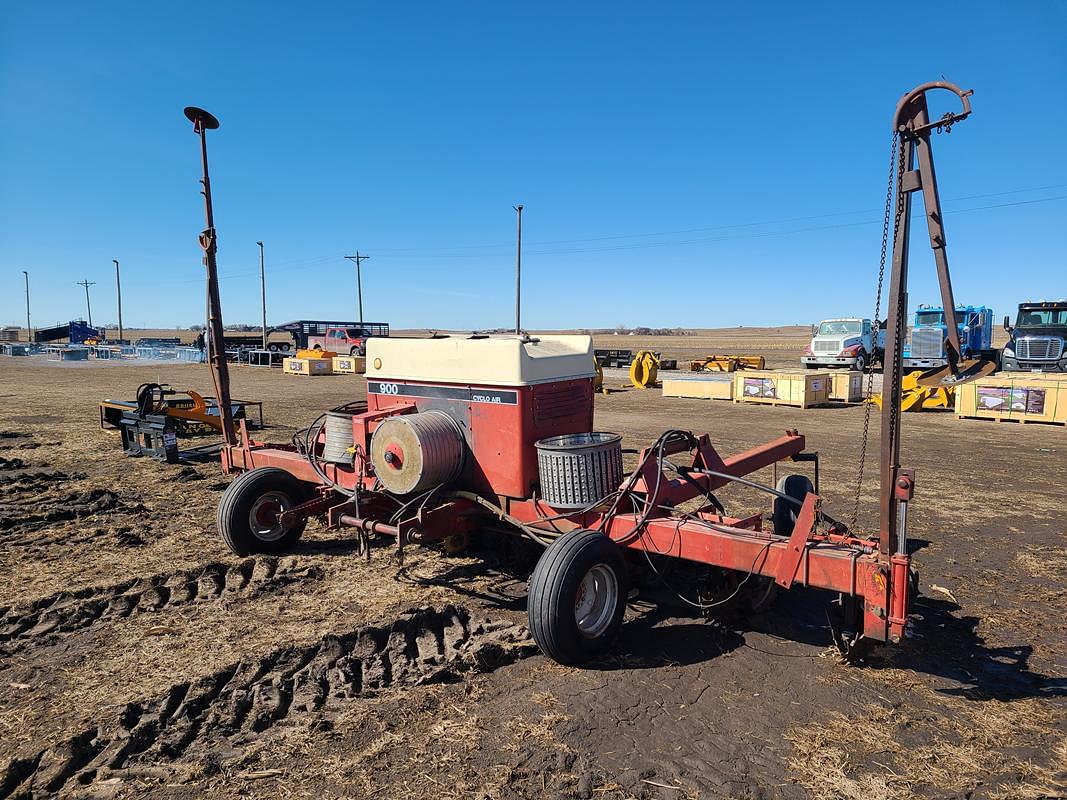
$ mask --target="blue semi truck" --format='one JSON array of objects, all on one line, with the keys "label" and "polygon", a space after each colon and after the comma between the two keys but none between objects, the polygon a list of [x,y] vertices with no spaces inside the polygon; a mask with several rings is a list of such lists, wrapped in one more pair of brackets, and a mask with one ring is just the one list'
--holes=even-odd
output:
[{"label": "blue semi truck", "polygon": [[[909,340],[905,343],[902,356],[904,367],[927,368],[944,366],[947,362],[944,345],[947,333],[943,308],[921,304],[915,313],[914,323]],[[957,306],[955,310],[962,354],[966,358],[982,357],[996,359],[996,354],[992,344],[992,332],[993,310],[987,307]]]}]

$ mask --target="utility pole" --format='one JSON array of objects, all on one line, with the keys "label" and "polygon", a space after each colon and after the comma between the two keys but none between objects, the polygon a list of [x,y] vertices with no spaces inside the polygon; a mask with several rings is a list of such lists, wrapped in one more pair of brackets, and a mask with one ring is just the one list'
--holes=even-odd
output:
[{"label": "utility pole", "polygon": [[121,285],[119,260],[112,259],[115,266],[117,295],[118,317],[119,340],[121,344],[124,337],[122,315]]},{"label": "utility pole", "polygon": [[26,309],[27,341],[32,344],[33,340],[30,324],[30,299],[29,286],[28,271],[23,270],[25,281]]},{"label": "utility pole", "polygon": [[521,333],[521,247],[522,225],[522,213],[524,206],[520,204],[514,207],[517,213],[517,234],[516,257],[516,279],[515,328],[515,332],[517,335]]},{"label": "utility pole", "polygon": [[260,255],[261,298],[262,314],[262,349],[267,351],[268,341],[267,343],[268,336],[266,320],[265,272],[264,261],[264,245],[261,240],[256,243],[259,247]]},{"label": "utility pole", "polygon": [[358,250],[354,256],[345,256],[344,258],[355,262],[357,273],[357,286],[358,300],[359,322],[361,328],[363,324],[363,310],[362,301],[361,278],[361,262],[369,259],[369,256],[361,255]]},{"label": "utility pole", "polygon": [[88,322],[89,327],[92,327],[91,306],[90,302],[89,287],[96,284],[93,282],[86,280],[81,282],[76,282],[76,285],[82,285],[85,289],[87,306]]}]

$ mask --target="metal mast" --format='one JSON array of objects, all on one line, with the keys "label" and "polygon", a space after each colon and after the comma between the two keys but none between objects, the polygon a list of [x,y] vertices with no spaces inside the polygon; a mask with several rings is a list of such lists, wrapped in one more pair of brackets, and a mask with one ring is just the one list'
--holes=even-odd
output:
[{"label": "metal mast", "polygon": [[194,131],[200,138],[202,166],[202,192],[204,199],[206,227],[199,236],[199,242],[204,252],[203,261],[207,271],[209,340],[208,345],[208,357],[212,368],[225,443],[232,446],[237,442],[235,433],[230,396],[228,369],[225,352],[224,331],[221,312],[216,258],[217,246],[216,231],[214,225],[206,141],[206,130],[219,128],[219,121],[208,112],[196,107],[188,107],[183,110],[186,117],[194,123]]},{"label": "metal mast", "polygon": [[[960,383],[968,379],[958,373],[960,345],[945,244],[945,236],[930,143],[930,133],[950,130],[952,125],[970,116],[970,92],[945,81],[922,84],[904,96],[898,104],[893,121],[893,130],[899,138],[900,153],[896,171],[896,207],[883,376],[880,467],[880,550],[892,570],[907,569],[907,505],[914,489],[914,471],[900,466],[901,423],[902,345],[906,335],[908,264],[912,193],[922,191],[929,234],[939,280],[947,330],[946,352],[949,362],[944,376],[937,374],[936,379]],[[963,104],[960,112],[947,114],[930,123],[926,95],[932,89],[944,89],[955,93]],[[902,630],[907,597],[892,597],[887,622],[890,630]],[[905,580],[890,585],[907,585]]]}]

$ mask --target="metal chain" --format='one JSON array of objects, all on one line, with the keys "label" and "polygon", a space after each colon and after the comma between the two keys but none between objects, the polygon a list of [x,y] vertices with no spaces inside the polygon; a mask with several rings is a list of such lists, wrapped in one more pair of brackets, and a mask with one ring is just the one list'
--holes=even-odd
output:
[{"label": "metal chain", "polygon": [[[880,258],[874,315],[872,319],[872,351],[877,340],[878,332],[877,326],[880,314],[886,264],[889,248],[889,242],[894,202],[894,187],[897,187],[897,213],[892,225],[894,240],[899,223],[903,205],[900,201],[900,177],[903,171],[904,148],[900,146],[900,137],[895,130],[892,135],[889,162]],[[864,421],[854,502],[849,524],[850,531],[857,529],[863,484],[871,414],[874,376],[874,359],[870,358],[866,366],[866,385],[864,397]]]}]

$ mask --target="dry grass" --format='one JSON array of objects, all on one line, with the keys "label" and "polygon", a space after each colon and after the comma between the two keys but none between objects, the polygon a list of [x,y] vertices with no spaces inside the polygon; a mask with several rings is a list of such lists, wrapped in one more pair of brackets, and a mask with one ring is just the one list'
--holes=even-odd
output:
[{"label": "dry grass", "polygon": [[[789,764],[793,778],[810,792],[814,800],[901,800],[920,794],[967,794],[984,785],[990,798],[1021,800],[1061,797],[1067,788],[1067,741],[1062,730],[1062,718],[1040,699],[971,701],[960,697],[935,693],[930,687],[915,680],[913,673],[896,670],[864,671],[864,681],[879,680],[907,687],[912,702],[905,704],[869,703],[853,714],[834,712],[827,718],[789,730],[785,737],[794,745]],[[1054,752],[1053,764],[1039,765],[1030,760],[1031,753]]]},{"label": "dry grass", "polygon": [[1031,546],[1017,553],[1014,560],[1021,567],[1031,576],[1046,578],[1061,585],[1067,582],[1067,548],[1051,546]]},{"label": "dry grass", "polygon": [[[610,725],[576,733],[565,717],[581,703],[564,688],[584,673],[543,660],[530,660],[519,677],[502,672],[443,690],[432,685],[339,705],[330,733],[297,719],[280,723],[250,744],[221,775],[197,778],[196,794],[222,797],[510,797],[540,794],[542,763],[565,745],[589,763],[549,773],[549,790],[566,795],[576,784],[575,772],[594,774],[594,798],[624,796],[599,742],[621,749]],[[95,626],[70,638],[75,649],[42,647],[22,690],[0,685],[0,740],[45,745],[86,719],[235,661],[375,621],[404,606],[458,602],[476,607],[483,602],[445,587],[411,580],[448,576],[461,590],[489,593],[489,580],[459,568],[469,562],[410,547],[403,576],[384,548],[369,565],[338,548],[312,549],[342,537],[312,528],[303,561],[322,570],[320,579],[278,594],[185,606]],[[761,714],[775,713],[774,743],[789,721],[793,776],[817,800],[890,800],[917,795],[941,797],[984,781],[978,795],[989,800],[1027,800],[1063,794],[1066,749],[1054,697],[1005,703],[972,701],[936,694],[925,675],[893,670],[847,670],[821,659],[815,672],[802,672],[796,700],[783,707],[766,705],[769,693],[740,674],[710,685]],[[230,559],[213,528],[218,466],[199,467],[205,480],[175,484],[173,469],[151,461],[128,459],[96,428],[96,403],[103,397],[126,397],[143,381],[165,381],[211,393],[204,368],[174,364],[49,366],[5,360],[0,429],[31,432],[39,449],[4,453],[83,475],[50,493],[108,488],[132,505],[92,519],[53,524],[38,539],[0,547],[0,604]],[[956,616],[981,619],[976,633],[987,647],[1032,646],[1029,668],[1054,675],[1063,663],[1062,613],[1067,564],[1062,536],[1062,456],[1050,444],[1060,429],[959,423],[952,415],[909,415],[906,461],[923,475],[914,521],[915,535],[930,542],[918,555],[923,582],[948,586],[963,606]],[[597,399],[597,426],[624,434],[628,446],[642,446],[668,426],[710,431],[725,456],[798,426],[824,455],[822,492],[838,515],[850,510],[863,409],[794,410],[661,398],[658,393],[618,392]],[[288,379],[274,372],[234,368],[234,394],[267,400],[268,439],[282,441],[317,412],[363,394],[363,378]],[[598,337],[597,345],[633,349],[650,346],[667,354],[755,351],[794,364],[806,335],[801,331],[773,338],[745,329],[686,337]],[[633,674],[611,673],[640,693],[669,671],[686,680],[713,678],[730,663],[650,666],[641,656],[617,660]],[[146,539],[142,547],[121,546],[109,535],[82,543],[87,528],[131,526]],[[983,452],[983,468],[967,479],[983,502],[960,505],[959,476],[975,451]],[[753,762],[745,776],[766,790],[784,778],[765,760]],[[731,489],[722,493],[732,512],[763,509],[763,497]],[[630,784],[629,793],[672,798],[684,792]],[[742,764],[754,745],[731,739],[729,749]],[[1047,482],[1026,485],[1023,508],[1019,475],[1052,475]],[[719,719],[707,718],[708,741],[723,745]],[[709,743],[694,737],[688,754],[704,759]],[[877,504],[869,481],[862,502],[868,516]],[[179,632],[163,636],[146,635],[160,621]],[[806,709],[817,703],[828,717],[811,720]],[[285,769],[284,778],[262,774],[272,768]],[[669,764],[671,753],[649,756]],[[769,469],[754,477],[774,482]]]}]

